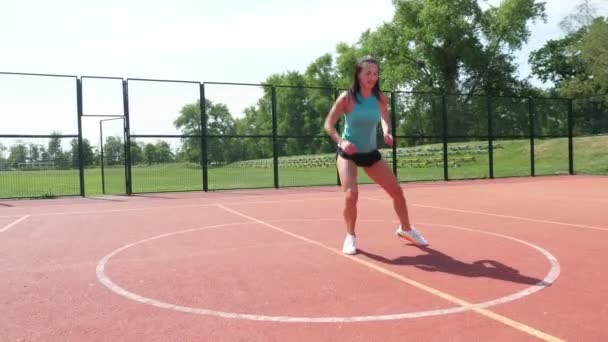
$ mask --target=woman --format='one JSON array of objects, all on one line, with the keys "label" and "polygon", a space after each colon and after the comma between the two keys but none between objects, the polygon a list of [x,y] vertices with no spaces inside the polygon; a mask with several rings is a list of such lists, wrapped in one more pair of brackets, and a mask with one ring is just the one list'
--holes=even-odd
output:
[{"label": "woman", "polygon": [[[355,227],[357,215],[358,188],[357,183],[357,167],[362,167],[369,177],[387,192],[393,200],[393,207],[401,223],[396,232],[398,236],[406,239],[418,245],[429,245],[421,234],[410,225],[406,203],[402,190],[395,176],[377,149],[376,136],[378,122],[381,121],[385,144],[393,145],[393,137],[390,129],[387,97],[380,92],[379,83],[378,63],[373,57],[367,56],[358,61],[354,73],[352,86],[350,90],[341,94],[332,107],[325,120],[324,128],[327,133],[338,145],[337,167],[343,190],[345,194],[345,204],[343,214],[345,220],[347,231],[343,246],[343,254],[356,254],[356,242]],[[345,125],[343,135],[339,136],[334,128],[341,114],[345,115]]]}]

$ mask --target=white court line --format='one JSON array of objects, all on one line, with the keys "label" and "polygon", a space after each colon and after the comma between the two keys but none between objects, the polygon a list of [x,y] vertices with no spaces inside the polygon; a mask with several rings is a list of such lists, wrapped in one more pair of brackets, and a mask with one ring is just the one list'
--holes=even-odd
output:
[{"label": "white court line", "polygon": [[[157,236],[147,238],[124,246],[110,253],[99,262],[97,268],[98,280],[104,285],[117,294],[138,302],[151,305],[156,307],[194,314],[215,316],[225,318],[244,319],[258,321],[311,323],[336,323],[377,321],[418,318],[459,313],[469,310],[469,308],[461,306],[423,311],[398,313],[379,315],[329,317],[325,316],[320,317],[290,316],[277,316],[219,311],[205,308],[177,305],[146,297],[128,290],[113,282],[111,278],[105,273],[106,266],[112,257],[128,249],[144,243],[166,237],[214,228],[235,226],[256,223],[249,220],[248,222],[208,226],[162,234]],[[539,291],[553,283],[559,275],[560,269],[559,262],[551,253],[536,245],[504,235],[457,226],[436,225],[442,227],[465,230],[482,234],[491,235],[521,243],[536,250],[545,256],[551,266],[549,273],[537,284],[506,296],[481,303],[473,304],[479,308],[486,308],[520,299]],[[307,219],[282,219],[267,221],[267,223],[292,222],[311,222]],[[318,219],[314,221],[342,221],[336,218],[330,219]],[[389,222],[386,220],[362,220],[366,222]],[[324,247],[331,251],[331,247]],[[428,225],[434,225],[431,223],[424,223]]]},{"label": "white court line", "polygon": [[7,230],[21,222],[29,217],[31,215],[26,215],[7,225],[1,229],[0,228],[0,233],[7,231]]},{"label": "white court line", "polygon": [[[54,212],[35,214],[30,214],[27,216],[51,216],[72,215],[99,214],[128,212],[145,211],[163,209],[170,209],[208,207],[220,205],[222,203],[205,203],[203,204],[186,204],[178,206],[157,206],[122,209],[97,210],[79,211]],[[504,218],[528,221],[533,222],[566,226],[604,231],[608,231],[608,228],[577,224],[537,219],[516,216],[482,212],[443,207],[418,204],[413,203],[412,206],[467,213]],[[267,201],[248,201],[231,203],[231,205],[258,204],[269,204],[293,202],[318,201],[323,200],[341,200],[344,196],[319,196],[319,197],[295,199],[290,199]],[[388,201],[387,199],[380,199],[371,197],[361,196],[360,198],[381,202]],[[18,215],[0,215],[0,218],[10,218]]]},{"label": "white court line", "polygon": [[[564,201],[577,201],[575,202],[584,201],[599,204],[608,203],[608,198],[600,197],[602,198],[590,197],[577,197],[569,196],[549,195],[533,193],[534,194],[528,194],[525,196],[537,198],[550,199]],[[501,189],[501,193],[507,195],[514,195],[521,196],[518,192],[514,191]],[[487,194],[487,191],[474,189],[468,190],[469,191],[473,191],[480,194]]]},{"label": "white court line", "polygon": [[[175,206],[157,206],[141,207],[125,209],[92,210],[82,211],[71,211],[53,212],[33,214],[29,214],[28,216],[34,216],[38,217],[49,216],[74,215],[95,214],[117,213],[124,212],[147,211],[151,210],[168,209],[193,208],[206,207],[214,207],[222,203],[203,203],[201,204],[187,204]],[[344,198],[342,197],[330,197],[324,196],[322,197],[291,199],[264,201],[240,201],[237,199],[230,205],[257,204],[271,204],[293,202],[318,201],[323,200],[336,200]],[[0,216],[0,218],[8,218],[17,216],[19,215],[7,215],[3,216]]]},{"label": "white court line", "polygon": [[[159,199],[152,197],[144,197],[136,195],[130,198],[125,195],[127,199],[124,201],[104,201],[102,197],[86,197],[79,201],[74,203],[64,204],[40,205],[32,205],[23,208],[30,208],[34,209],[51,207],[56,208],[60,208],[64,207],[73,208],[77,206],[87,207],[88,206],[99,206],[115,204],[116,205],[128,203],[138,204],[147,201],[155,201],[155,203],[166,201],[184,202],[188,201],[192,202],[197,201],[213,200],[215,202],[221,201],[227,199],[233,199],[238,197],[237,193],[232,195],[218,196],[209,198],[203,197],[166,198]],[[278,194],[276,195],[290,198],[295,196],[316,198],[317,194],[312,193],[308,194],[286,194]],[[265,195],[243,195],[249,197],[268,197]],[[197,203],[187,203],[186,205],[191,205]]]},{"label": "white court line", "polygon": [[[563,222],[544,220],[517,216],[489,213],[478,211],[465,210],[459,209],[436,206],[417,204],[409,204],[410,206],[414,206],[442,210],[458,212],[475,214],[503,218],[520,220],[541,223],[558,225],[589,229],[605,231],[608,231],[608,228],[577,224]],[[375,198],[371,197],[359,197],[361,198],[376,201],[384,202],[389,200]]]},{"label": "white court line", "polygon": [[320,247],[330,251],[331,252],[347,258],[364,266],[419,289],[467,309],[475,312],[485,317],[545,341],[557,342],[562,340],[556,337],[514,320],[464,300],[421,283],[379,266],[372,262],[364,260],[360,258],[346,256],[339,251],[325,245],[319,242],[294,233],[279,227],[232,209],[222,205],[217,206],[236,215],[250,220],[295,238]]}]

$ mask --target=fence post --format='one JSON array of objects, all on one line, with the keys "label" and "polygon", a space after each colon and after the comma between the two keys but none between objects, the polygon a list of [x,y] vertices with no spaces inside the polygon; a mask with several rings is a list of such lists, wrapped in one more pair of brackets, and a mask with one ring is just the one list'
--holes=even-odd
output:
[{"label": "fence post", "polygon": [[130,128],[129,109],[128,86],[128,80],[124,79],[122,80],[123,90],[123,108],[125,121],[124,122],[124,135],[125,157],[125,179],[126,191],[127,195],[132,195],[132,182],[130,145]]},{"label": "fence post", "polygon": [[445,92],[442,96],[442,107],[443,129],[442,135],[443,143],[443,158],[444,176],[444,180],[449,180],[448,167],[448,143],[447,139],[448,135],[447,107],[446,98]]},{"label": "fence post", "polygon": [[201,135],[200,139],[201,159],[202,175],[203,191],[208,192],[208,162],[207,139],[207,122],[206,107],[205,86],[204,82],[199,84],[200,93],[199,97],[200,113],[200,131]]},{"label": "fence post", "polygon": [[277,117],[276,94],[276,88],[273,84],[271,89],[272,93],[272,104],[271,108],[272,114],[272,128],[273,150],[273,155],[274,187],[278,189],[279,187],[278,159],[278,152],[277,129]]},{"label": "fence post", "polygon": [[100,160],[101,172],[102,190],[102,194],[106,195],[105,194],[105,185],[104,156],[103,135],[103,130],[102,123],[103,125],[103,120],[99,120],[100,144]]},{"label": "fence post", "polygon": [[569,162],[569,171],[570,175],[574,175],[574,171],[573,138],[573,124],[574,126],[573,117],[573,99],[569,99],[568,102],[568,140]]},{"label": "fence post", "polygon": [[83,104],[82,83],[82,79],[78,77],[76,78],[77,98],[77,107],[78,129],[78,147],[79,171],[80,193],[80,197],[85,197],[85,192],[84,169],[84,162],[83,157],[84,153],[83,142],[82,121],[83,111]]},{"label": "fence post", "polygon": [[488,135],[489,171],[489,175],[492,180],[494,177],[494,171],[493,138],[493,105],[491,96],[487,95],[487,104],[488,126]]},{"label": "fence post", "polygon": [[535,156],[534,152],[535,138],[534,112],[533,102],[532,98],[529,98],[529,111],[530,145],[530,158],[531,176],[534,177],[535,175]]},{"label": "fence post", "polygon": [[397,144],[396,121],[396,103],[395,94],[392,90],[390,94],[391,95],[390,99],[391,103],[391,130],[393,138],[392,151],[393,165],[393,172],[398,180],[397,167]]}]

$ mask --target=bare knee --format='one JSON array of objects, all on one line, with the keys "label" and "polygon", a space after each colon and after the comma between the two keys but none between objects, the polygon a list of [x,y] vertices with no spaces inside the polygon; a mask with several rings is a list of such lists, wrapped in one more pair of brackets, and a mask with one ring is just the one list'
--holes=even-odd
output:
[{"label": "bare knee", "polygon": [[347,188],[345,191],[345,198],[346,206],[349,207],[355,207],[358,200],[358,189],[354,188]]}]

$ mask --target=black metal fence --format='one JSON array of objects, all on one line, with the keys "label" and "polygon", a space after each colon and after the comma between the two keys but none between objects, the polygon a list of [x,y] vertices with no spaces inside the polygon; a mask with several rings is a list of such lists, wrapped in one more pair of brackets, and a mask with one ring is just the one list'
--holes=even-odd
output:
[{"label": "black metal fence", "polygon": [[[0,198],[72,196],[254,188],[271,188],[339,184],[335,167],[335,145],[323,131],[323,119],[341,90],[330,87],[185,81],[108,77],[10,73],[0,73],[0,96],[0,184]],[[391,122],[395,139],[394,147],[384,146],[380,133],[378,139],[384,159],[389,162],[400,181],[468,179],[584,173],[608,175],[608,96],[575,99],[557,98],[527,98],[387,91],[390,101]],[[359,182],[371,182],[364,173],[359,172]]]}]

